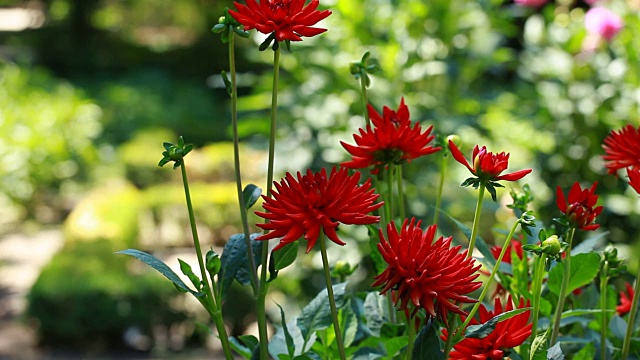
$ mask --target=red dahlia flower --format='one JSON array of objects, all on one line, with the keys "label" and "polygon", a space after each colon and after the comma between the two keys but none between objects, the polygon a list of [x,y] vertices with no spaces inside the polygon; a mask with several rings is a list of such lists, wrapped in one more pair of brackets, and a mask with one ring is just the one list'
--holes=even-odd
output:
[{"label": "red dahlia flower", "polygon": [[[532,324],[527,324],[530,316],[529,310],[505,320],[497,323],[495,329],[487,336],[481,339],[475,338],[465,338],[454,346],[453,350],[450,354],[450,359],[473,359],[481,360],[490,359],[501,360],[509,355],[509,349],[519,346],[530,336],[532,329]],[[484,305],[481,305],[479,311],[480,323],[485,323],[497,315],[510,311],[514,309],[510,295],[504,310],[499,298],[495,299],[494,307],[493,311],[487,311]],[[529,307],[529,302],[525,305],[524,301],[521,297],[518,308]],[[442,338],[446,341],[448,334],[446,328],[443,332]],[[469,325],[477,325],[478,321],[472,319]]]},{"label": "red dahlia flower", "polygon": [[617,172],[617,170],[630,167],[636,168],[640,167],[640,127],[636,128],[629,124],[617,132],[613,130],[604,141],[602,146],[606,153],[602,157],[610,175]]},{"label": "red dahlia flower", "polygon": [[366,130],[360,128],[359,133],[354,135],[357,146],[347,144],[341,141],[342,146],[352,155],[352,160],[341,163],[342,166],[350,168],[366,168],[373,166],[371,173],[377,174],[380,169],[390,164],[403,164],[421,156],[431,154],[439,151],[441,147],[434,147],[428,144],[436,137],[431,134],[432,125],[423,132],[420,123],[411,124],[408,108],[402,99],[397,112],[392,110],[385,106],[382,117],[371,105],[368,105],[369,113],[373,126],[367,125]]},{"label": "red dahlia flower", "polygon": [[635,293],[633,287],[629,283],[625,282],[626,292],[620,290],[620,305],[616,306],[616,311],[619,316],[623,316],[631,311],[632,300]]},{"label": "red dahlia flower", "polygon": [[304,177],[298,171],[296,180],[289,172],[280,183],[274,181],[273,199],[262,195],[264,200],[263,207],[267,212],[256,212],[256,214],[268,220],[266,224],[256,224],[260,228],[271,231],[255,239],[258,240],[268,240],[281,237],[279,244],[273,250],[278,250],[287,244],[298,240],[303,234],[308,243],[306,252],[308,253],[315,244],[321,230],[336,244],[345,245],[339,238],[336,231],[340,223],[349,224],[371,224],[379,221],[379,217],[367,214],[383,206],[382,202],[374,203],[379,196],[371,186],[371,179],[367,180],[363,185],[359,185],[360,172],[350,175],[345,167],[338,170],[334,167],[328,177],[325,169],[313,174],[309,169]]},{"label": "red dahlia flower", "polygon": [[[512,252],[515,252],[518,258],[521,260],[523,259],[524,255],[522,244],[519,240],[512,239],[509,245],[509,249],[503,257],[502,262],[509,264],[512,264]],[[503,248],[500,246],[494,245],[490,250],[494,258],[497,260]]]},{"label": "red dahlia flower", "polygon": [[244,25],[244,30],[256,29],[260,32],[274,36],[276,41],[302,41],[302,36],[309,37],[317,35],[326,31],[327,29],[311,27],[328,16],[332,13],[328,10],[318,11],[316,10],[319,4],[319,0],[312,0],[309,4],[305,6],[305,0],[262,0],[258,3],[254,0],[246,0],[246,6],[234,1],[237,11],[229,10],[229,12],[240,24]]},{"label": "red dahlia flower", "polygon": [[390,290],[394,291],[398,310],[407,310],[410,301],[414,307],[412,316],[420,308],[424,308],[429,316],[436,317],[445,323],[449,311],[461,314],[465,314],[456,303],[473,303],[478,301],[464,295],[470,293],[479,288],[482,283],[473,281],[479,276],[478,270],[480,265],[475,266],[475,259],[466,257],[466,252],[460,253],[460,246],[451,248],[451,237],[445,238],[441,237],[433,241],[436,231],[436,225],[432,225],[424,232],[420,227],[421,221],[415,222],[415,218],[405,220],[399,234],[393,221],[387,226],[388,242],[385,238],[382,229],[379,230],[380,241],[378,248],[388,267],[380,274],[375,277],[376,281],[371,285],[375,287],[383,284],[382,294]]},{"label": "red dahlia flower", "polygon": [[598,199],[598,195],[595,195],[596,182],[588,189],[582,189],[579,183],[575,182],[568,194],[568,199],[566,199],[560,187],[557,187],[557,196],[556,203],[560,211],[565,214],[565,218],[572,227],[589,231],[598,229],[600,224],[594,224],[595,219],[603,210],[603,206],[594,207]]},{"label": "red dahlia flower", "polygon": [[636,167],[632,169],[628,167],[627,172],[629,179],[629,184],[639,195],[640,193],[640,167]]}]

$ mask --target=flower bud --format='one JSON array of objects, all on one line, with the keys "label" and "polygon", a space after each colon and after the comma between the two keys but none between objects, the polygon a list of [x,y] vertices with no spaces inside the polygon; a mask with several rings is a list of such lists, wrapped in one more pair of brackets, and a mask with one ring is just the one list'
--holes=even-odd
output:
[{"label": "flower bud", "polygon": [[446,142],[447,144],[450,140],[451,141],[460,149],[462,146],[462,140],[459,135],[454,134],[452,134],[447,137]]},{"label": "flower bud", "polygon": [[551,256],[554,256],[559,254],[562,248],[561,243],[557,235],[553,235],[545,239],[542,243],[542,248],[543,252]]},{"label": "flower bud", "polygon": [[213,250],[209,250],[206,255],[206,268],[207,270],[212,276],[218,273],[221,267],[221,261],[219,255],[214,251]]}]

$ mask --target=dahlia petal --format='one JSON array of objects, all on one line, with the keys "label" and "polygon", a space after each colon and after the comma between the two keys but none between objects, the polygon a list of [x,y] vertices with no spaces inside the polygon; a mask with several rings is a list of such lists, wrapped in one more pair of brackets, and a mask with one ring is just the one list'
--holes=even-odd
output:
[{"label": "dahlia petal", "polygon": [[523,170],[518,171],[508,174],[507,174],[497,177],[497,180],[514,181],[522,179],[525,176],[532,172],[532,169],[525,169]]},{"label": "dahlia petal", "polygon": [[452,154],[452,155],[456,161],[465,166],[469,169],[469,171],[475,174],[474,170],[471,167],[464,156],[453,142],[453,141],[449,140],[449,148]]},{"label": "dahlia petal", "polygon": [[567,209],[567,202],[563,192],[559,185],[558,187],[557,185],[556,192],[556,204],[558,208],[562,213],[566,213]]}]

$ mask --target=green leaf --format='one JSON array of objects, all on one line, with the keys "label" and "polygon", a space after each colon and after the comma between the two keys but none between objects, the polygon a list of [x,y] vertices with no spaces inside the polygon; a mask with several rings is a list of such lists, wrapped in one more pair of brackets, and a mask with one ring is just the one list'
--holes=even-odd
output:
[{"label": "green leaf", "polygon": [[274,280],[277,277],[278,271],[283,269],[289,266],[294,262],[296,258],[298,253],[299,242],[297,240],[293,242],[286,245],[280,249],[272,252],[269,263],[270,281]]},{"label": "green leaf", "polygon": [[344,307],[340,309],[340,327],[343,334],[343,343],[345,347],[349,348],[355,339],[358,328],[358,319],[355,313],[352,309],[348,302]]},{"label": "green leaf", "polygon": [[[568,310],[562,313],[561,318],[563,319],[574,316],[579,316],[593,314],[600,314],[603,312],[602,309],[571,309],[573,310]],[[610,312],[611,314],[614,310],[610,309],[609,310],[605,310],[605,312]]]},{"label": "green leaf", "polygon": [[289,357],[293,357],[294,356],[295,348],[294,341],[288,329],[287,325],[284,311],[280,305],[276,304],[280,310],[281,320],[282,327],[285,338],[286,343]]},{"label": "green leaf", "polygon": [[561,349],[560,344],[561,343],[556,343],[555,345],[548,349],[547,354],[547,360],[564,360],[565,357]]},{"label": "green leaf", "polygon": [[[475,245],[477,249],[481,252],[484,258],[483,261],[489,267],[488,271],[492,270],[496,263],[496,260],[493,255],[490,249],[484,240],[479,236],[477,236]],[[470,240],[472,230],[461,222],[454,218],[446,212],[442,210],[440,210],[441,213],[451,220],[466,237]]]},{"label": "green leaf", "polygon": [[407,347],[408,336],[399,336],[389,339],[383,340],[383,345],[388,359],[395,357],[399,355],[402,349]]},{"label": "green leaf", "polygon": [[193,273],[191,266],[182,260],[178,259],[182,273],[188,277],[197,290],[200,290],[202,284],[200,278]]},{"label": "green leaf", "polygon": [[[569,294],[575,290],[590,283],[595,278],[599,271],[600,263],[600,256],[595,253],[583,253],[571,257],[571,270],[569,282],[567,290],[567,294]],[[564,272],[564,262],[554,267],[549,274],[548,287],[550,291],[557,295],[559,294]]]},{"label": "green leaf", "polygon": [[244,359],[249,360],[251,359],[252,354],[252,350],[250,349],[246,346],[242,344],[239,340],[232,336],[229,337],[229,342],[233,350],[240,354]]},{"label": "green leaf", "polygon": [[[332,318],[328,298],[327,290],[325,289],[318,294],[302,311],[297,319],[296,323],[301,332],[306,344],[312,334],[319,330],[325,329],[332,325]],[[341,283],[339,284],[333,285],[333,289],[335,301],[338,308],[343,307],[345,302],[345,293],[346,283]]]},{"label": "green leaf", "polygon": [[257,186],[253,184],[249,184],[244,188],[243,193],[243,195],[245,207],[247,210],[251,208],[256,202],[260,197],[262,192],[262,189]]},{"label": "green leaf", "polygon": [[440,346],[440,341],[432,322],[430,320],[420,331],[416,338],[414,345],[412,356],[412,360],[441,360],[443,356]]},{"label": "green leaf", "polygon": [[544,333],[538,334],[532,343],[531,347],[529,360],[547,360],[547,340],[549,333],[551,329],[549,327]]},{"label": "green leaf", "polygon": [[222,70],[221,75],[221,76],[228,94],[231,96],[233,92],[232,85],[232,84],[228,77],[226,72]]},{"label": "green leaf", "polygon": [[220,280],[218,282],[223,298],[226,294],[226,291],[234,279],[244,285],[250,284],[250,271],[255,271],[260,264],[262,247],[264,243],[263,241],[255,241],[255,238],[261,235],[260,233],[255,233],[250,235],[256,269],[249,269],[249,263],[247,260],[247,247],[244,234],[235,234],[231,236],[229,240],[225,245],[221,258],[221,267],[218,276]]},{"label": "green leaf", "polygon": [[384,297],[379,295],[377,292],[370,292],[366,295],[363,307],[364,307],[364,317],[365,317],[367,326],[373,335],[380,338],[380,331],[384,323],[385,304],[386,302]]},{"label": "green leaf", "polygon": [[609,323],[609,329],[615,338],[622,340],[624,339],[626,335],[627,323],[623,318],[617,315],[616,315],[611,318],[611,319]]},{"label": "green leaf", "polygon": [[377,245],[380,241],[378,227],[374,225],[367,225],[368,233],[369,237],[370,255],[372,259],[376,273],[379,274],[383,272],[388,266],[386,262],[380,253]]},{"label": "green leaf", "polygon": [[584,347],[577,353],[573,356],[573,360],[591,360],[595,358],[595,347],[593,343],[589,343]]},{"label": "green leaf", "polygon": [[189,292],[195,296],[198,297],[205,295],[202,293],[196,292],[190,289],[165,263],[151,255],[147,253],[138,250],[132,249],[129,249],[121,251],[115,253],[120,254],[129,255],[134,257],[150,266],[159,272],[172,282],[176,286],[181,289]]},{"label": "green leaf", "polygon": [[511,310],[500,314],[495,316],[486,322],[482,324],[478,325],[472,325],[468,326],[465,332],[465,338],[476,338],[480,339],[484,338],[490,334],[494,330],[496,325],[501,321],[503,321],[527,311],[532,309],[529,307]]}]

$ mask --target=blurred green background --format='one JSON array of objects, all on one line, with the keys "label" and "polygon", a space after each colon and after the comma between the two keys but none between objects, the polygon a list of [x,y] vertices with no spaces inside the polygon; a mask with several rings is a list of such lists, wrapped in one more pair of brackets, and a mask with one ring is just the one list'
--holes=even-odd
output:
[{"label": "blurred green background", "polygon": [[[219,249],[238,227],[230,137],[230,105],[219,73],[227,69],[228,49],[210,29],[231,1],[209,0],[0,0],[0,235],[0,247],[8,236],[18,234],[26,240],[18,250],[29,254],[33,235],[52,228],[58,251],[45,259],[30,282],[22,283],[16,297],[28,300],[0,318],[0,334],[14,320],[28,328],[36,353],[89,354],[191,354],[188,349],[209,348],[206,316],[162,279],[135,262],[112,253],[131,246],[165,257],[170,265],[177,265],[176,254],[188,254],[191,241],[179,173],[157,166],[164,141],[175,141],[180,134],[197,148],[187,159],[197,219],[205,246]],[[369,50],[382,68],[373,78],[369,101],[379,110],[385,105],[395,108],[403,96],[415,121],[420,121],[440,135],[459,134],[468,157],[475,143],[511,153],[510,169],[534,168],[525,179],[534,192],[536,216],[548,224],[558,213],[555,207],[555,186],[567,189],[576,181],[599,184],[597,192],[605,209],[599,220],[609,240],[632,253],[640,239],[640,201],[623,179],[604,175],[601,144],[609,132],[628,123],[638,125],[640,89],[638,0],[609,0],[601,3],[622,17],[626,27],[611,41],[594,43],[584,28],[584,14],[590,5],[582,1],[557,0],[535,9],[500,0],[324,0],[321,4],[334,12],[322,25],[330,31],[292,46],[292,53],[283,52],[276,166],[279,173],[317,169],[348,159],[338,141],[353,143],[352,135],[364,122],[358,84],[349,71],[349,63]],[[272,52],[256,50],[262,35],[252,33],[253,38],[237,40],[243,180],[264,187],[265,159],[269,114]],[[294,313],[323,286],[318,256],[301,256],[296,263],[306,271],[283,271],[271,297]],[[429,223],[432,218],[440,158],[442,152],[413,162],[405,171],[409,211]],[[457,187],[467,176],[463,167],[450,161],[443,208],[456,217],[470,223],[476,192]],[[347,226],[344,237],[355,245],[346,252],[333,248],[333,257],[363,263],[353,281],[366,287],[372,275],[366,256],[366,232]],[[481,234],[488,242],[502,241],[495,228],[506,228],[509,185],[498,193],[499,203],[485,202]],[[253,331],[252,301],[240,287],[226,310],[233,335]],[[450,223],[442,221],[442,233],[465,240]],[[0,250],[0,272],[14,266]],[[0,303],[11,297],[0,291]]]}]

